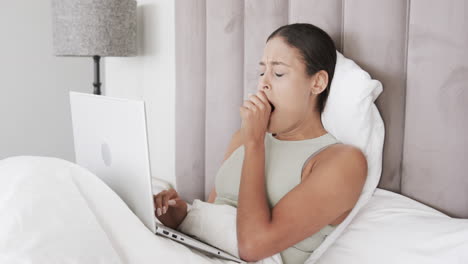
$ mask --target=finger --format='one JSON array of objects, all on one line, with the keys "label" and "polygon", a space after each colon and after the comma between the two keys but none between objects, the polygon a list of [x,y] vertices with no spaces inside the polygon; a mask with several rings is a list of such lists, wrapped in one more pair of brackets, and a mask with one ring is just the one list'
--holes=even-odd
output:
[{"label": "finger", "polygon": [[171,187],[168,191],[168,200],[171,199],[177,198],[178,196],[178,194],[176,190],[172,188]]},{"label": "finger", "polygon": [[160,211],[159,215],[163,214],[162,213],[162,206],[163,206],[162,202],[163,202],[162,198],[167,194],[167,190],[162,190],[161,192],[156,195],[156,209],[157,211],[159,207],[159,213]]},{"label": "finger", "polygon": [[256,108],[254,103],[253,102],[249,100],[245,100],[244,103],[244,107],[250,109],[254,110]]},{"label": "finger", "polygon": [[271,113],[273,110],[273,106],[272,104],[266,95],[264,91],[260,90],[257,94],[257,95],[265,104],[267,108]]},{"label": "finger", "polygon": [[162,213],[161,208],[162,203],[161,194],[158,194],[155,198],[155,207],[157,216],[160,216]]},{"label": "finger", "polygon": [[163,196],[162,197],[162,214],[165,214],[167,212],[168,208],[168,196],[167,194]]},{"label": "finger", "polygon": [[263,93],[265,92],[261,90],[257,92],[257,97],[261,99],[265,104],[269,104],[269,101],[265,93]]},{"label": "finger", "polygon": [[168,205],[171,206],[176,206],[177,205],[177,201],[175,199],[172,199],[168,200]]},{"label": "finger", "polygon": [[171,207],[178,208],[182,206],[185,202],[184,200],[179,197],[180,198],[170,199],[168,201],[168,205]]},{"label": "finger", "polygon": [[243,114],[244,116],[245,112],[249,109],[243,106],[241,106],[240,105],[239,110],[242,116]]},{"label": "finger", "polygon": [[255,95],[252,95],[250,98],[250,99],[257,107],[258,108],[263,110],[265,108],[265,104]]},{"label": "finger", "polygon": [[176,190],[174,188],[170,188],[166,191],[166,195],[163,196],[162,203],[163,207],[162,209],[162,213],[165,214],[169,209],[169,201],[172,200],[176,199],[178,198],[178,194]]}]

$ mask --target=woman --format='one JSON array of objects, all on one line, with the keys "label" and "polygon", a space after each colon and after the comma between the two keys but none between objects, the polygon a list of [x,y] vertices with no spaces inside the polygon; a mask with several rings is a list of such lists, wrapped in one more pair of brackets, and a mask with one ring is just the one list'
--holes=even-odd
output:
[{"label": "woman", "polygon": [[[257,93],[249,97],[240,108],[242,123],[240,130],[233,135],[222,165],[217,174],[215,186],[209,196],[208,202],[219,204],[229,204],[237,207],[237,236],[240,257],[247,261],[256,261],[280,252],[284,263],[303,263],[321,243],[346,217],[354,207],[361,193],[367,174],[367,162],[363,153],[356,147],[340,143],[336,138],[324,129],[321,118],[329,92],[336,62],[336,48],[330,36],[318,27],[308,24],[291,24],[280,27],[268,37],[262,59],[259,64],[260,70]],[[156,215],[161,222],[176,229],[186,215],[187,204],[179,198],[175,190],[171,189],[155,196]]]}]

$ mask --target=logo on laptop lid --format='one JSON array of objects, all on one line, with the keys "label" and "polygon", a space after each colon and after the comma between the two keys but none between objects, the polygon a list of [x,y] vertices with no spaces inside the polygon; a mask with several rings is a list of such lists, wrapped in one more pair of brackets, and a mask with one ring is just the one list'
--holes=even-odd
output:
[{"label": "logo on laptop lid", "polygon": [[111,165],[112,161],[112,159],[109,145],[105,142],[101,144],[101,155],[105,165],[109,167]]}]

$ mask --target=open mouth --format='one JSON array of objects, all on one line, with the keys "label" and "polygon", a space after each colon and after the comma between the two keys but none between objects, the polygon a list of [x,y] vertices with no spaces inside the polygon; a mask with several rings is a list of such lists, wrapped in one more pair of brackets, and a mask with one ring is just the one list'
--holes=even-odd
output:
[{"label": "open mouth", "polygon": [[269,103],[271,107],[271,111],[272,113],[275,109],[275,106],[270,102]]}]

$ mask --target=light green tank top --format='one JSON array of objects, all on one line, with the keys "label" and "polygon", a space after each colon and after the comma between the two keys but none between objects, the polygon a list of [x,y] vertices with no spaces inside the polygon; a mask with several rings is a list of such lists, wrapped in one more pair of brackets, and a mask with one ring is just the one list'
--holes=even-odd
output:
[{"label": "light green tank top", "polygon": [[[301,182],[302,171],[307,162],[316,154],[321,150],[332,144],[341,143],[332,135],[328,133],[318,137],[310,139],[293,141],[281,140],[277,139],[270,133],[266,133],[265,140],[265,175],[267,199],[270,209],[274,207],[280,199]],[[214,204],[227,204],[237,207],[238,195],[242,167],[244,156],[244,146],[242,145],[235,150],[226,161],[223,162],[216,175],[215,184],[217,195]],[[336,227],[336,226],[327,225],[318,232],[281,252],[281,256],[284,264],[289,264],[304,263],[310,255]]]}]

